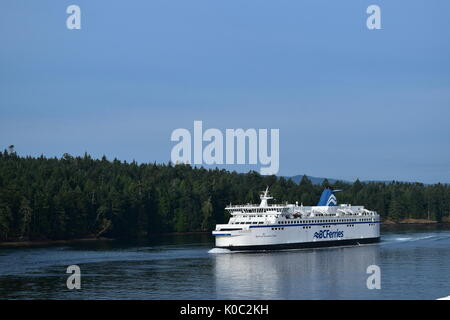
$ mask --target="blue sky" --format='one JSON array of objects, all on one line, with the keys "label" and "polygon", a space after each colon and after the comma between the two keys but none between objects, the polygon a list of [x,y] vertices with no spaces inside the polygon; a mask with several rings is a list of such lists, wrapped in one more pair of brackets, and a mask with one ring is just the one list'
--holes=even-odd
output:
[{"label": "blue sky", "polygon": [[[122,1],[2,0],[0,6],[0,149],[13,143],[20,155],[60,156],[66,152],[77,156],[87,152],[95,156],[147,162],[168,162],[173,144],[170,140],[171,131],[178,128],[193,129],[193,120],[202,120],[205,128],[280,128],[280,175],[305,174],[345,179],[398,180],[427,182],[450,182],[450,2],[443,0],[382,1],[266,0],[174,0]],[[82,14],[82,30],[67,30],[65,9],[71,4],[80,5]],[[366,9],[371,3],[381,6],[382,30],[369,31],[366,27]],[[225,168],[244,172],[255,167],[233,165]]]}]

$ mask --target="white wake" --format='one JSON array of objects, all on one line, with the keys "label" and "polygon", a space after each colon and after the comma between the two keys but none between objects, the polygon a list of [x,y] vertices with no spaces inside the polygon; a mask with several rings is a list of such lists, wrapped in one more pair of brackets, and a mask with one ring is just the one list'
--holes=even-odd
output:
[{"label": "white wake", "polygon": [[219,248],[214,248],[208,251],[208,253],[212,254],[216,254],[231,253],[231,251],[227,249]]}]

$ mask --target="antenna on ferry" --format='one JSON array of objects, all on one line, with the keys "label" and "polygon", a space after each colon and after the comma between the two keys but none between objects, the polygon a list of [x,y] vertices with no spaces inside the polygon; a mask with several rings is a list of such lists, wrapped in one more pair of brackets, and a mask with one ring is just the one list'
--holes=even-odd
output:
[{"label": "antenna on ferry", "polygon": [[260,197],[261,200],[260,207],[264,207],[268,205],[268,204],[267,200],[272,199],[274,198],[272,197],[270,197],[269,194],[269,188],[268,185],[265,191],[264,190]]}]

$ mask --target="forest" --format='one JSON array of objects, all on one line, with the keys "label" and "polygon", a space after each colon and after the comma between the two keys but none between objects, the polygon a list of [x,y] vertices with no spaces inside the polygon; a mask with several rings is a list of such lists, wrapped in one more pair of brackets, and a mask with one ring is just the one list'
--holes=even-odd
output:
[{"label": "forest", "polygon": [[18,156],[14,151],[0,152],[0,241],[77,239],[85,237],[140,238],[160,233],[210,231],[218,223],[225,223],[229,218],[224,209],[228,204],[259,203],[259,193],[268,186],[277,203],[298,201],[304,205],[316,205],[323,188],[330,187],[344,190],[336,195],[339,202],[365,206],[380,213],[383,220],[399,222],[405,219],[428,219],[440,222],[449,220],[450,210],[450,186],[446,184],[425,185],[421,183],[389,182],[371,182],[363,183],[358,180],[353,183],[337,181],[332,185],[326,180],[320,185],[314,185],[305,175],[298,184],[283,177],[263,176],[256,172],[240,173],[216,169],[197,168],[185,165],[128,162],[103,158],[95,159],[87,154],[75,157],[65,153],[61,158]]}]

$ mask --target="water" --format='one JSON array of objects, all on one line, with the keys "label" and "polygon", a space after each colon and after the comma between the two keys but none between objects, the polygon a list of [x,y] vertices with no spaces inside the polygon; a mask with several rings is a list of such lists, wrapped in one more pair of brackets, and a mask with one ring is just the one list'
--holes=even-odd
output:
[{"label": "water", "polygon": [[[166,236],[144,242],[128,243],[113,241],[33,248],[0,248],[0,299],[252,299],[434,299],[450,295],[450,226],[403,226],[399,227],[383,227],[382,232],[382,241],[377,244],[349,247],[270,252],[244,253],[213,249],[213,238],[207,235]],[[66,286],[66,267],[75,264],[81,267],[81,290],[69,290]],[[366,281],[369,276],[366,272],[368,265],[378,265],[381,269],[381,290],[367,290]]]}]

